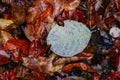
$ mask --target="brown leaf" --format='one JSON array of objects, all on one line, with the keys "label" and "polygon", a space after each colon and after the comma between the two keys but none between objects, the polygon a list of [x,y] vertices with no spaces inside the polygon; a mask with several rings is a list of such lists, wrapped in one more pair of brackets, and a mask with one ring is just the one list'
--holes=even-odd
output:
[{"label": "brown leaf", "polygon": [[5,45],[8,40],[11,39],[15,39],[13,37],[9,32],[1,30],[0,32],[2,40],[2,44]]},{"label": "brown leaf", "polygon": [[81,53],[75,56],[67,58],[60,58],[53,62],[54,65],[63,64],[77,61],[88,60],[92,59],[94,55],[92,53],[88,53],[85,52]]},{"label": "brown leaf", "polygon": [[51,60],[48,59],[44,57],[40,57],[40,55],[38,58],[32,57],[23,57],[23,65],[34,71],[39,72],[37,73],[48,74],[52,74],[54,72],[54,68],[52,64]]},{"label": "brown leaf", "polygon": [[[47,6],[45,10],[43,11],[42,9],[43,12],[42,13],[40,12],[41,10],[39,10],[36,12],[31,11],[29,15],[28,16],[27,21],[28,19],[28,22],[30,22],[32,21],[32,23],[28,23],[25,28],[24,33],[25,31],[25,34],[30,41],[36,40],[34,39],[37,38],[42,38],[46,37],[48,33],[46,27],[47,29],[47,23],[44,22],[49,22],[53,21],[53,17],[48,16],[50,15],[52,10],[52,6],[50,5],[45,5]],[[30,21],[29,21],[29,17],[30,17]],[[32,20],[36,19],[35,21]],[[33,14],[33,17],[30,16],[32,16]]]},{"label": "brown leaf", "polygon": [[118,10],[120,11],[120,0],[114,0]]},{"label": "brown leaf", "polygon": [[19,6],[13,6],[12,9],[12,18],[15,23],[19,25],[22,24],[25,20],[26,12],[25,14],[26,9]]},{"label": "brown leaf", "polygon": [[54,0],[53,5],[53,10],[54,8],[53,13],[54,14],[52,15],[57,16],[63,11],[65,2],[67,0]]},{"label": "brown leaf", "polygon": [[0,50],[0,65],[6,64],[10,62],[10,54],[9,54],[3,50]]},{"label": "brown leaf", "polygon": [[68,0],[65,5],[65,10],[67,11],[76,9],[79,5],[81,0]]},{"label": "brown leaf", "polygon": [[29,51],[29,56],[35,56],[33,57],[43,56],[44,53],[48,50],[50,46],[48,46],[44,40],[40,39],[37,39],[33,40],[34,41],[30,44]]},{"label": "brown leaf", "polygon": [[19,62],[23,56],[27,56],[28,54],[28,42],[25,40],[9,39],[11,40],[8,40],[6,44],[5,45],[5,50],[6,50],[10,51],[12,55],[12,60],[13,58],[14,62]]},{"label": "brown leaf", "polygon": [[87,64],[80,62],[76,62],[78,63],[72,63],[64,66],[62,69],[63,72],[70,72],[73,68],[77,67],[81,69],[82,71],[95,72],[97,71],[93,69],[92,68],[92,67]]},{"label": "brown leaf", "polygon": [[50,1],[46,0],[35,0],[33,6],[28,9],[28,14],[26,19],[27,21],[27,23],[31,23],[32,21],[32,23],[36,21],[36,19],[44,17],[41,21],[44,21],[42,20],[48,16],[44,16],[48,13],[50,13],[50,11],[47,12],[47,10],[51,10],[51,7],[48,5],[50,5]]},{"label": "brown leaf", "polygon": [[8,70],[3,73],[2,74],[0,77],[0,80],[16,80],[16,78],[15,74],[13,70]]},{"label": "brown leaf", "polygon": [[95,17],[95,21],[98,28],[98,29],[103,30],[108,30],[108,27],[104,24],[104,20],[100,19],[100,17],[96,12]]}]

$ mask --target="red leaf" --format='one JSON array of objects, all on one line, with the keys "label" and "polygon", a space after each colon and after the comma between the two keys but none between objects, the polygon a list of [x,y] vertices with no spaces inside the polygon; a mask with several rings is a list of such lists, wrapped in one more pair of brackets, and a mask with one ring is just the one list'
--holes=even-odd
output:
[{"label": "red leaf", "polygon": [[109,18],[105,19],[104,23],[106,24],[110,24],[112,22],[116,20],[114,16],[110,16]]},{"label": "red leaf", "polygon": [[6,71],[3,73],[2,74],[0,77],[0,80],[16,80],[16,77],[14,71],[13,70],[7,71],[9,70]]},{"label": "red leaf", "polygon": [[116,65],[117,71],[120,71],[120,55],[116,56]]},{"label": "red leaf", "polygon": [[59,25],[64,26],[64,25],[63,21],[66,20],[73,20],[81,22],[85,24],[88,24],[86,23],[87,21],[85,17],[85,13],[81,10],[71,10],[69,11],[64,11],[62,15],[60,15],[57,17],[57,21]]},{"label": "red leaf", "polygon": [[90,80],[100,80],[100,76],[96,73],[94,73],[94,75],[92,79]]},{"label": "red leaf", "polygon": [[83,11],[81,10],[76,10],[73,15],[74,15],[75,19],[79,18],[78,19],[78,21],[83,22],[81,23],[86,23],[85,15]]},{"label": "red leaf", "polygon": [[45,80],[45,79],[41,74],[34,71],[32,71],[33,76],[34,76],[39,80]]},{"label": "red leaf", "polygon": [[114,42],[114,46],[119,49],[120,49],[120,40],[115,40]]},{"label": "red leaf", "polygon": [[10,41],[9,39],[5,45],[5,50],[6,50],[10,51],[12,55],[12,59],[16,62],[20,62],[18,61],[21,60],[23,56],[27,56],[28,54],[28,42],[24,40],[11,39]]},{"label": "red leaf", "polygon": [[111,80],[109,79],[116,80],[120,80],[120,76],[119,78],[120,74],[120,72],[118,71],[112,71],[106,76],[106,80]]},{"label": "red leaf", "polygon": [[50,46],[48,46],[44,40],[40,39],[35,39],[30,45],[29,51],[29,55],[31,55],[35,57],[40,56],[41,56],[47,51]]},{"label": "red leaf", "polygon": [[5,45],[5,48],[6,50],[10,50],[21,49],[24,56],[25,54],[26,56],[26,51],[28,48],[28,42],[25,40],[11,39],[10,40],[9,39]]},{"label": "red leaf", "polygon": [[23,65],[28,68],[39,73],[42,73],[44,76],[45,74],[52,75],[53,73],[54,71],[55,73],[55,69],[50,59],[49,59],[45,57],[38,56],[38,58],[36,58],[32,56],[33,57],[23,57]]},{"label": "red leaf", "polygon": [[73,68],[77,67],[81,69],[82,71],[95,72],[97,71],[95,70],[90,66],[87,64],[81,62],[77,62],[75,63],[71,63],[66,65],[62,68],[62,72],[68,72],[72,71]]}]

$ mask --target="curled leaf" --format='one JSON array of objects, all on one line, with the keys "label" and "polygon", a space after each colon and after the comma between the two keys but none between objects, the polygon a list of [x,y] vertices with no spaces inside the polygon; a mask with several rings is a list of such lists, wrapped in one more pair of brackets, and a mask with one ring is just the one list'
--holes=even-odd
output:
[{"label": "curled leaf", "polygon": [[55,72],[59,70],[64,66],[62,65],[58,65],[54,66],[52,63],[52,59],[49,59],[45,57],[40,57],[40,56],[37,58],[36,58],[32,56],[33,57],[23,57],[23,65],[34,71],[38,72],[39,73],[51,75]]},{"label": "curled leaf", "polygon": [[12,20],[4,19],[0,19],[0,29],[4,29],[8,27],[9,25],[13,24],[13,21]]},{"label": "curled leaf", "polygon": [[68,0],[68,2],[66,2],[65,6],[65,10],[68,11],[68,10],[72,10],[76,9],[79,5],[81,0]]},{"label": "curled leaf", "polygon": [[15,72],[12,70],[8,70],[3,73],[2,74],[0,77],[0,80],[16,80]]},{"label": "curled leaf", "polygon": [[57,16],[63,11],[65,2],[67,0],[54,0],[53,5],[54,10],[53,11],[53,15],[56,16]]},{"label": "curled leaf", "polygon": [[50,60],[44,57],[37,57],[39,58],[31,57],[23,57],[23,65],[29,68],[29,69],[33,69],[32,70],[37,72],[40,73],[50,74],[54,72],[54,68]]},{"label": "curled leaf", "polygon": [[90,66],[87,64],[80,62],[76,62],[78,63],[72,63],[67,65],[62,68],[62,71],[67,73],[71,71],[73,68],[77,67],[84,71],[92,72],[96,72],[96,70],[95,70]]},{"label": "curled leaf", "polygon": [[11,51],[10,52],[12,56],[12,60],[15,62],[20,62],[18,61],[22,60],[23,55],[24,56],[27,56],[28,54],[28,42],[25,40],[9,39],[11,40],[8,40],[6,44],[5,45],[5,50]]},{"label": "curled leaf", "polygon": [[119,22],[120,20],[120,12],[118,12],[114,14],[114,16]]},{"label": "curled leaf", "polygon": [[0,30],[1,33],[2,43],[4,46],[9,39],[14,39],[12,35],[11,34],[7,32],[2,30],[1,32]]},{"label": "curled leaf", "polygon": [[35,41],[34,39],[30,45],[29,50],[29,56],[35,56],[33,57],[43,56],[44,53],[48,50],[50,46],[48,46],[44,40],[40,39],[35,39]]},{"label": "curled leaf", "polygon": [[56,65],[60,64],[64,64],[66,63],[73,62],[83,60],[88,60],[92,59],[94,55],[90,53],[86,53],[85,52],[81,53],[75,56],[66,58],[60,58],[53,62],[54,65],[58,64]]}]

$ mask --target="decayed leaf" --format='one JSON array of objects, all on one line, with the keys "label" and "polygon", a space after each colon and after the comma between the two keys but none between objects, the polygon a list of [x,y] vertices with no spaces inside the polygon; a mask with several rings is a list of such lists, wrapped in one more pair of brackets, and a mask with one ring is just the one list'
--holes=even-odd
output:
[{"label": "decayed leaf", "polygon": [[79,53],[82,52],[87,45],[89,41],[91,36],[91,32],[90,31],[84,24],[74,21],[70,20],[66,20],[65,22],[64,20],[65,25],[66,26],[62,27],[56,24],[51,30],[48,35],[47,38],[47,43],[51,45],[51,50],[55,53],[61,56],[70,57]]},{"label": "decayed leaf", "polygon": [[63,64],[67,63],[72,62],[83,60],[88,60],[92,59],[94,55],[92,53],[88,53],[84,52],[80,54],[79,54],[76,56],[65,58],[60,58],[53,62],[54,65]]},{"label": "decayed leaf", "polygon": [[53,74],[54,71],[55,73],[55,68],[52,64],[51,60],[48,59],[44,57],[40,57],[40,55],[38,58],[32,57],[23,57],[23,65],[29,68],[30,69],[31,69],[39,73],[46,74]]},{"label": "decayed leaf", "polygon": [[46,28],[49,27],[51,26],[48,26],[50,22],[51,23],[54,22],[55,18],[61,14],[63,10],[75,10],[78,5],[79,7],[80,0],[67,0],[69,1],[63,0],[52,0],[54,1],[50,0],[52,1],[44,0],[36,0],[33,5],[33,6],[29,8],[28,13],[27,20],[27,24],[25,28],[25,34],[30,41],[32,41],[36,38],[40,38],[45,37],[42,35],[45,35],[46,37],[47,33]]},{"label": "decayed leaf", "polygon": [[53,53],[50,55],[48,56],[50,57],[44,57],[38,56],[37,58],[33,56],[25,57],[23,57],[23,65],[28,68],[32,70],[41,74],[42,72],[42,75],[45,74],[51,75],[52,74],[55,72],[56,72],[61,69],[64,65],[64,64],[57,65],[53,65],[52,61],[53,63],[53,59],[54,61],[57,55]]}]

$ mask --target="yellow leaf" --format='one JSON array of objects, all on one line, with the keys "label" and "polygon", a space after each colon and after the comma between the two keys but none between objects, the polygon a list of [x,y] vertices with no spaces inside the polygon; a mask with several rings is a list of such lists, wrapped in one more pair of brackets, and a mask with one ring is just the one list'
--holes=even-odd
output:
[{"label": "yellow leaf", "polygon": [[2,30],[1,33],[2,43],[4,46],[9,39],[14,39],[12,35],[11,34],[7,32]]},{"label": "yellow leaf", "polygon": [[4,19],[0,19],[0,28],[3,29],[4,29],[8,26],[14,23],[12,20]]}]

